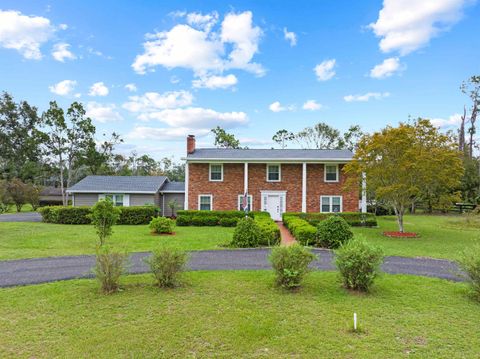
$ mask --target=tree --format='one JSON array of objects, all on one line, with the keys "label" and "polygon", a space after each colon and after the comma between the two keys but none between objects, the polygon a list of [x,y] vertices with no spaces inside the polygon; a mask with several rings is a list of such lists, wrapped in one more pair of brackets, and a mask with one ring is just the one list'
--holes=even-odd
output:
[{"label": "tree", "polygon": [[[468,122],[470,127],[468,129],[469,138],[468,149],[468,154],[469,158],[473,158],[473,149],[475,145],[474,136],[476,132],[476,123],[477,115],[480,109],[480,76],[471,76],[468,80],[463,82],[461,86],[461,90],[464,94],[468,95],[472,103]],[[466,115],[466,111],[464,111],[464,117],[462,122],[464,126]],[[460,137],[464,136],[464,132]]]},{"label": "tree", "polygon": [[66,115],[56,102],[52,101],[49,108],[43,115],[44,122],[49,128],[48,134],[49,139],[46,143],[46,147],[50,156],[54,159],[59,169],[60,185],[62,192],[63,205],[67,205],[68,199],[65,194],[64,186],[70,187],[74,176],[74,170],[82,163],[82,159],[85,153],[84,150],[90,145],[94,138],[95,130],[90,118],[85,117],[85,111],[82,105],[77,102],[72,103],[68,109]]},{"label": "tree", "polygon": [[176,199],[175,199],[168,201],[168,203],[167,204],[171,211],[173,217],[174,215],[175,217],[175,212],[179,207],[178,203]]},{"label": "tree", "polygon": [[287,146],[287,142],[293,141],[292,140],[296,137],[293,133],[288,131],[284,129],[277,131],[272,138],[272,140],[279,144],[282,149],[285,149]]},{"label": "tree", "polygon": [[347,149],[353,152],[355,150],[357,145],[360,140],[365,134],[361,129],[362,128],[358,125],[353,125],[349,127],[349,128],[343,135],[343,146]]},{"label": "tree", "polygon": [[240,141],[236,139],[234,135],[232,134],[227,133],[224,129],[219,126],[218,126],[210,131],[215,135],[215,143],[214,141],[215,146],[219,147],[220,148],[229,148],[236,149],[240,148]]},{"label": "tree", "polygon": [[120,209],[114,206],[111,200],[105,199],[97,202],[92,208],[92,212],[89,216],[99,238],[99,245],[102,246],[104,245],[106,239],[111,236],[112,232],[112,228],[116,223],[120,216]]},{"label": "tree", "polygon": [[[97,142],[92,138],[88,143],[84,150],[83,159],[83,163],[88,169],[90,174],[94,175],[101,174],[110,173],[111,169],[110,167],[112,162],[114,158],[114,154],[113,152],[116,145],[122,143],[124,139],[121,139],[120,135],[115,132],[113,132],[109,138],[104,140],[100,145],[97,145]],[[105,134],[102,135],[105,137]]]},{"label": "tree", "polygon": [[312,127],[307,127],[295,135],[295,139],[299,145],[303,148],[312,149],[338,149],[343,148],[344,142],[339,130],[336,129],[323,122],[320,122]]},{"label": "tree", "polygon": [[0,170],[4,178],[8,179],[15,178],[19,178],[25,181],[33,181],[38,177],[40,170],[42,151],[41,144],[45,139],[45,134],[39,130],[41,120],[37,113],[37,108],[29,105],[25,100],[15,104],[12,96],[4,92],[0,98]]},{"label": "tree", "polygon": [[31,205],[33,210],[36,211],[38,208],[40,204],[40,194],[41,190],[40,186],[39,186],[32,184],[27,184],[26,187],[26,191],[25,195],[26,203],[32,204]]},{"label": "tree", "polygon": [[185,163],[178,163],[174,162],[171,158],[165,157],[161,159],[159,165],[160,165],[161,173],[172,181],[180,181],[180,182],[185,180]]},{"label": "tree", "polygon": [[8,192],[7,181],[5,180],[0,180],[0,214],[7,212],[10,208],[12,203],[12,200]]},{"label": "tree", "polygon": [[371,135],[366,135],[360,140],[352,162],[345,166],[345,171],[351,175],[349,183],[358,183],[358,179],[365,173],[367,181],[367,189],[376,194],[376,199],[384,201],[394,209],[400,233],[404,231],[403,217],[406,210],[423,197],[430,194],[430,187],[434,184],[434,191],[441,188],[441,193],[446,193],[457,187],[463,174],[463,167],[457,144],[450,137],[439,132],[428,120],[420,119],[410,124],[402,123],[397,127],[388,127]]},{"label": "tree", "polygon": [[17,178],[15,178],[7,183],[7,191],[9,196],[16,207],[17,212],[21,212],[22,207],[27,201],[27,185]]}]

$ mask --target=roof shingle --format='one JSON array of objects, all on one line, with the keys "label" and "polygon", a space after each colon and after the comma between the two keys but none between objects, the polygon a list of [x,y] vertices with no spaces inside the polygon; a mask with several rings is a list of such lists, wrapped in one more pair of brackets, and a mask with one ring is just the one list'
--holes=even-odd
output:
[{"label": "roof shingle", "polygon": [[73,186],[68,189],[68,192],[113,193],[119,192],[124,193],[156,193],[161,187],[167,179],[165,176],[87,176]]}]

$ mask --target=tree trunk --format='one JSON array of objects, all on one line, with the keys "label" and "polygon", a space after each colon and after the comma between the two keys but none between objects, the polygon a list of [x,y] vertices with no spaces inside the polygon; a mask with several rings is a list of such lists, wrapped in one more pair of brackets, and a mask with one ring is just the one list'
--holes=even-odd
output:
[{"label": "tree trunk", "polygon": [[63,161],[61,153],[59,156],[60,178],[60,185],[62,196],[62,200],[63,206],[65,206],[67,205],[65,196],[64,185],[64,176]]},{"label": "tree trunk", "polygon": [[403,233],[404,231],[404,226],[403,221],[404,211],[403,207],[397,209],[397,207],[394,207],[394,210],[397,218],[397,222],[399,227],[399,232]]}]

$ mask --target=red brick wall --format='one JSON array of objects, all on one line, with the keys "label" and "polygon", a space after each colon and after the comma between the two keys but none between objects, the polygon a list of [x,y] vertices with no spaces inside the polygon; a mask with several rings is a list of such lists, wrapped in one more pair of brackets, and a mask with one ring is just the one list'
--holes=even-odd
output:
[{"label": "red brick wall", "polygon": [[[244,193],[244,164],[223,164],[223,182],[209,182],[209,164],[189,163],[189,209],[198,209],[198,194],[213,194],[213,210],[230,210],[238,208],[238,195]],[[249,192],[253,197],[253,210],[261,210],[261,191],[275,190],[280,191],[287,191],[286,200],[286,210],[300,212],[302,201],[302,164],[281,164],[281,182],[266,182],[266,163],[249,163]],[[343,195],[343,211],[358,211],[358,202],[359,198],[358,189],[346,191],[342,188],[345,181],[345,176],[342,172],[340,164],[340,181],[336,183],[324,183],[323,164],[307,164],[307,212],[320,212],[320,195]]]}]

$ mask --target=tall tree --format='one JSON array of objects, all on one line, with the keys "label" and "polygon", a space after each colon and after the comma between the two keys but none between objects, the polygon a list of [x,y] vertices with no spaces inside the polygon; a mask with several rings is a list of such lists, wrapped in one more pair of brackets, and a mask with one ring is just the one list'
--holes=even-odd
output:
[{"label": "tall tree", "polygon": [[468,121],[469,125],[468,132],[469,136],[468,151],[469,158],[473,158],[473,150],[475,146],[475,142],[474,138],[476,131],[476,125],[477,115],[480,110],[480,75],[478,76],[471,76],[468,80],[463,82],[461,86],[461,90],[464,94],[468,95],[472,103],[469,115],[469,119]]},{"label": "tall tree", "polygon": [[284,129],[281,129],[276,132],[272,138],[272,140],[279,144],[282,149],[284,149],[287,147],[287,143],[291,141],[295,138],[295,135],[291,132],[288,131]]},{"label": "tall tree", "polygon": [[26,181],[35,181],[40,172],[41,157],[42,153],[41,144],[45,139],[45,134],[39,130],[41,121],[38,115],[36,107],[30,106],[25,100],[15,104],[12,96],[4,92],[0,98],[0,170],[4,178],[10,179],[16,177]]},{"label": "tall tree", "polygon": [[365,172],[367,181],[367,189],[375,194],[378,200],[382,200],[394,208],[400,233],[404,231],[403,217],[406,210],[418,201],[428,195],[432,185],[443,193],[454,190],[460,184],[460,180],[463,174],[463,166],[457,144],[448,136],[439,132],[428,120],[420,119],[411,124],[402,123],[397,127],[387,127],[381,131],[370,135],[363,136],[359,143],[352,162],[345,166],[345,170],[352,175],[348,183],[356,182]]},{"label": "tall tree", "polygon": [[323,122],[320,122],[312,127],[307,127],[295,135],[295,139],[299,145],[303,148],[312,149],[338,149],[344,147],[344,142],[339,130],[334,128]]},{"label": "tall tree", "polygon": [[365,134],[361,129],[362,128],[358,125],[353,125],[349,127],[349,128],[343,135],[343,146],[351,151],[355,151],[357,145],[360,140]]},{"label": "tall tree", "polygon": [[51,101],[49,109],[43,114],[43,119],[49,130],[48,133],[49,139],[45,144],[49,154],[56,163],[59,170],[60,184],[62,192],[63,204],[67,206],[68,200],[64,190],[65,183],[68,189],[72,183],[74,172],[78,165],[82,163],[82,158],[84,151],[94,139],[95,129],[90,118],[86,117],[84,108],[80,103],[76,102],[72,103],[68,109],[66,115],[63,109],[59,107],[55,101]]},{"label": "tall tree", "polygon": [[240,141],[232,134],[227,133],[224,129],[219,126],[218,126],[210,131],[215,135],[215,143],[214,141],[215,146],[222,148],[229,148],[236,149],[240,148]]},{"label": "tall tree", "polygon": [[112,171],[111,167],[114,156],[114,150],[116,145],[123,142],[119,134],[113,132],[109,138],[105,140],[105,133],[104,136],[104,140],[99,144],[92,138],[88,143],[84,151],[83,160],[83,164],[88,168],[88,172],[93,175],[111,173]]}]

